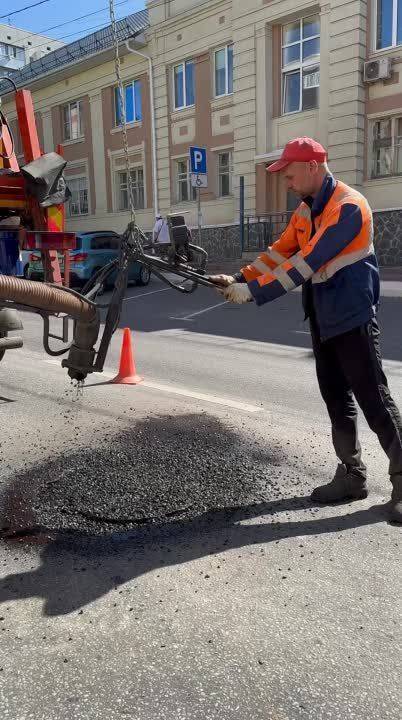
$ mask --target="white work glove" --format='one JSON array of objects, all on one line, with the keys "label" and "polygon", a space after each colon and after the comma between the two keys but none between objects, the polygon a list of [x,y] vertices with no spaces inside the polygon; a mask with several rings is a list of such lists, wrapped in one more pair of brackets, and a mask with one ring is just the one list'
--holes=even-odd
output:
[{"label": "white work glove", "polygon": [[220,291],[227,301],[238,304],[242,304],[253,301],[253,297],[246,283],[238,283],[236,282],[231,284],[231,285]]},{"label": "white work glove", "polygon": [[230,275],[220,274],[217,275],[207,275],[207,279],[215,284],[219,287],[225,288],[236,282],[235,278]]}]

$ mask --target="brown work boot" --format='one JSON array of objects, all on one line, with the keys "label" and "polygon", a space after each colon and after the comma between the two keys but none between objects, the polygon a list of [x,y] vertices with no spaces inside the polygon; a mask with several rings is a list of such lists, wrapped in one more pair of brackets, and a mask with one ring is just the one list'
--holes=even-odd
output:
[{"label": "brown work boot", "polygon": [[398,474],[398,475],[391,476],[391,481],[393,485],[393,489],[391,499],[389,514],[389,518],[391,522],[400,523],[402,524],[402,475]]},{"label": "brown work boot", "polygon": [[345,500],[354,500],[365,499],[368,495],[366,480],[363,475],[349,471],[344,464],[340,464],[332,481],[325,485],[315,488],[311,495],[312,500],[322,504],[338,502]]}]

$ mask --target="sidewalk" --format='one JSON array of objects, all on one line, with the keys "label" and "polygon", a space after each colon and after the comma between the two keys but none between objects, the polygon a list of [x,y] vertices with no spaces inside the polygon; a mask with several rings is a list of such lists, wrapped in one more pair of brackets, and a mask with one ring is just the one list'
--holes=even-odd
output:
[{"label": "sidewalk", "polygon": [[391,281],[402,282],[402,267],[380,267],[380,276],[382,281]]}]

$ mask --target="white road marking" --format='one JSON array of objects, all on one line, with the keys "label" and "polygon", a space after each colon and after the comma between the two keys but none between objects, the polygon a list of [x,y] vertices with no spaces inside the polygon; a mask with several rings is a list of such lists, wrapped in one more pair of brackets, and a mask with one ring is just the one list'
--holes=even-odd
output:
[{"label": "white road marking", "polygon": [[[253,413],[262,412],[264,408],[232,399],[220,397],[212,394],[202,393],[190,390],[189,388],[166,385],[151,381],[145,380],[140,383],[138,387],[143,387],[194,399],[196,399],[215,404]],[[103,372],[99,379],[104,377],[112,379],[117,373]]]},{"label": "white road marking", "polygon": [[[184,387],[172,386],[158,383],[152,381],[144,380],[137,386],[130,387],[143,387],[199,400],[252,413],[263,412],[263,407],[250,404],[229,398],[220,397],[213,394],[201,393]],[[116,372],[104,371],[101,373],[87,376],[89,381],[91,377],[94,379],[99,377],[100,382],[100,386],[108,379],[112,379],[116,376]],[[53,358],[45,358],[45,363],[55,366],[60,366],[60,362]],[[95,383],[90,386],[95,387]],[[111,383],[110,388],[114,387]]]},{"label": "white road marking", "polygon": [[221,307],[229,303],[226,300],[225,302],[221,302],[212,306],[208,307],[196,312],[184,317],[173,317],[168,319],[172,319],[179,320],[184,320],[184,321],[192,319],[192,318],[210,311],[219,307]]},{"label": "white road marking", "polygon": [[129,297],[124,298],[125,303],[126,301],[135,300],[139,298],[144,297],[158,293],[165,292],[173,289],[171,288],[164,288],[159,290],[155,290],[150,292],[143,293]]},{"label": "white road marking", "polygon": [[296,331],[292,331],[297,334],[301,334],[310,335],[310,332],[309,331],[295,330]]},{"label": "white road marking", "polygon": [[186,321],[190,322],[193,320],[186,318],[173,316],[169,316],[168,319],[178,321]]},{"label": "white road marking", "polygon": [[149,388],[171,393],[220,405],[253,413],[264,411],[263,408],[227,398],[223,398],[215,395],[196,392],[189,389],[166,385],[164,385],[145,380],[142,385]]}]

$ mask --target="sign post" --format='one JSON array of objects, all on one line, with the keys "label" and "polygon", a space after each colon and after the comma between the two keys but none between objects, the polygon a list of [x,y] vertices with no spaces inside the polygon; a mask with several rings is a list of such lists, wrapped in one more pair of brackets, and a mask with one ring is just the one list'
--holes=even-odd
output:
[{"label": "sign post", "polygon": [[201,188],[208,188],[207,163],[207,152],[206,148],[190,147],[189,149],[190,157],[191,179],[191,183],[192,187],[197,189],[198,215],[199,244],[201,240],[202,217],[201,206]]},{"label": "sign post", "polygon": [[199,233],[198,238],[198,243],[200,246],[201,242],[201,234],[202,222],[201,201],[201,189],[202,188],[198,187],[197,199],[198,209],[197,218],[198,216],[198,229]]}]

